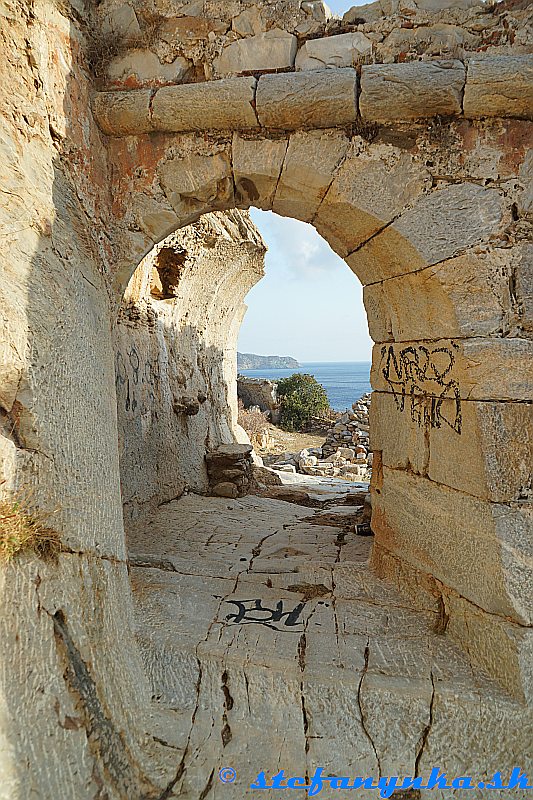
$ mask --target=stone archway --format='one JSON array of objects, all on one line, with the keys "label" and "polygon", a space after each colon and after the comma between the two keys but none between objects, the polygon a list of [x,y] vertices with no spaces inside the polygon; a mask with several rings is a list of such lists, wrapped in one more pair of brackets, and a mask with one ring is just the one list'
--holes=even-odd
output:
[{"label": "stone archway", "polygon": [[[519,695],[523,690],[521,662],[529,618],[527,557],[522,533],[530,526],[528,442],[520,433],[530,425],[531,406],[528,402],[531,342],[521,335],[518,309],[510,289],[524,253],[522,244],[503,248],[501,240],[512,237],[512,207],[518,197],[500,186],[485,186],[475,163],[465,165],[464,147],[470,140],[471,153],[502,135],[500,122],[481,133],[473,123],[461,122],[443,129],[442,123],[404,127],[369,138],[336,129],[201,139],[194,136],[163,135],[113,140],[110,151],[120,177],[121,213],[136,245],[146,248],[176,227],[212,211],[253,205],[312,223],[363,282],[371,335],[376,342],[373,368],[374,404],[372,434],[378,465],[374,487],[375,566],[379,573],[405,588],[439,595],[449,618],[449,633],[463,644],[470,629],[469,653]],[[132,259],[124,269],[127,278],[137,263]],[[502,649],[497,660],[489,652],[496,646]],[[131,176],[142,165],[142,178]]]},{"label": "stone archway", "polygon": [[[89,64],[84,48],[95,26],[89,12],[41,0],[33,5],[6,0],[1,33],[6,39],[1,148],[7,188],[2,194],[3,275],[1,435],[2,473],[11,486],[33,485],[40,506],[62,509],[57,521],[65,549],[54,565],[29,556],[1,571],[0,798],[140,798],[170,798],[185,763],[154,729],[149,685],[134,639],[133,607],[122,528],[111,330],[118,300],[141,257],[166,235],[206,213],[254,204],[312,222],[362,279],[376,349],[374,379],[379,398],[373,428],[383,467],[375,487],[376,569],[421,604],[439,602],[447,633],[468,648],[472,662],[496,677],[509,693],[484,695],[474,680],[460,697],[469,699],[468,743],[481,742],[480,764],[502,738],[501,760],[524,753],[516,732],[526,727],[528,555],[531,507],[529,466],[531,299],[527,236],[531,207],[526,186],[532,163],[527,153],[531,98],[531,68],[519,23],[489,8],[490,41],[462,34],[461,42],[486,53],[459,60],[450,52],[435,65],[415,57],[414,62],[292,73],[297,33],[253,34],[290,54],[272,67],[257,62],[247,40],[255,24],[253,11],[225,28],[243,31],[236,47],[254,56],[252,76],[214,82],[212,43],[221,25],[211,19],[172,18],[172,3],[166,4],[166,38],[192,33],[201,56],[183,85],[160,88],[160,75],[94,96],[95,61]],[[426,758],[450,753],[453,766],[464,764],[454,685],[441,699],[442,713]],[[301,29],[307,52],[324,27],[292,0],[283,1],[281,19],[272,21],[273,4],[258,2],[272,24]],[[403,27],[401,4],[390,3],[391,20],[381,9],[369,9],[397,37],[438,34],[421,1],[404,4],[426,32]],[[132,2],[119,9],[115,3],[98,6],[124,27],[134,25],[145,4]],[[410,751],[410,763],[425,749],[433,702],[426,679],[422,690],[426,723]],[[388,675],[379,669],[373,680],[390,693]],[[224,16],[226,4],[209,0],[205,6]],[[339,693],[350,712],[358,693]],[[357,732],[370,744],[361,709]],[[204,2],[186,4],[191,14],[201,15]],[[391,57],[401,62],[401,46]]]}]

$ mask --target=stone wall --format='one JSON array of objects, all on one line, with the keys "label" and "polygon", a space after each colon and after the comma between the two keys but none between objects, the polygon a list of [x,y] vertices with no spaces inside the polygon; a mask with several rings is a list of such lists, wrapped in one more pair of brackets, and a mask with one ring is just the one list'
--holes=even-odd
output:
[{"label": "stone wall", "polygon": [[108,233],[112,226],[112,196],[105,145],[90,112],[91,85],[85,63],[85,15],[65,4],[3,0],[0,4],[0,234],[3,240],[0,274],[0,490],[4,496],[23,489],[31,508],[50,514],[64,546],[56,564],[28,555],[0,569],[0,799],[19,800],[30,797],[76,800],[98,797],[104,784],[106,796],[115,800],[160,795],[171,776],[160,746],[146,739],[150,694],[133,636],[133,613],[122,520],[111,330],[114,308],[110,293]]},{"label": "stone wall", "polygon": [[[1,0],[0,183],[1,282],[0,439],[2,494],[26,487],[35,506],[53,515],[64,546],[57,565],[29,555],[0,570],[0,799],[164,798],[176,775],[176,757],[149,731],[150,693],[136,647],[122,514],[115,379],[123,402],[137,372],[135,355],[115,372],[113,330],[124,291],[143,258],[167,236],[211,213],[255,206],[311,222],[362,280],[374,349],[372,418],[375,570],[407,592],[444,610],[448,634],[468,648],[470,658],[522,701],[527,695],[531,613],[531,377],[533,320],[531,281],[531,34],[528,3],[502,3],[492,7],[404,0],[349,12],[342,23],[328,19],[321,3],[204,0],[104,3],[86,13],[82,4]],[[125,496],[133,516],[138,502],[154,499],[154,471],[174,409],[173,447],[202,431],[223,441],[234,413],[202,422],[207,346],[219,352],[223,329],[235,341],[243,285],[257,278],[257,248],[246,229],[227,279],[206,256],[202,278],[192,270],[184,308],[204,338],[184,329],[184,315],[167,310],[177,275],[165,272],[148,301],[134,279],[116,331],[120,354],[141,346],[139,362],[163,364],[175,329],[185,353],[184,384],[179,379],[180,352],[167,361],[177,370],[154,400],[145,382],[135,408],[120,413]],[[180,489],[184,477],[165,465],[163,487],[167,496]],[[201,486],[200,445],[184,468]],[[218,239],[239,222],[213,217]],[[217,364],[210,389],[222,403],[219,377],[226,368]],[[139,473],[141,447],[151,452],[145,476]],[[221,285],[232,299],[217,305],[216,289]],[[227,315],[218,329],[210,312],[217,308]],[[203,229],[193,228],[178,237],[180,246]],[[152,401],[168,415],[154,423]],[[406,104],[406,87],[415,86],[412,104]]]},{"label": "stone wall", "polygon": [[205,454],[219,445],[234,442],[237,422],[236,395],[236,352],[238,331],[245,311],[244,299],[248,291],[263,275],[265,248],[255,227],[245,212],[234,211],[227,214],[214,213],[166,238],[141,263],[126,290],[115,330],[115,355],[122,493],[128,520],[147,511],[145,505],[165,502],[180,495],[185,487],[200,492],[208,489]]}]

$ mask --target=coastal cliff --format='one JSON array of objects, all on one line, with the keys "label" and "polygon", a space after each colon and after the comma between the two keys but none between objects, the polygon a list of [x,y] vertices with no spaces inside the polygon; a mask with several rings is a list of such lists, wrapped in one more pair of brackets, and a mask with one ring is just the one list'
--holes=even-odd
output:
[{"label": "coastal cliff", "polygon": [[282,369],[299,368],[300,364],[292,357],[280,356],[262,356],[254,354],[245,354],[237,353],[237,367],[239,370],[256,369]]}]

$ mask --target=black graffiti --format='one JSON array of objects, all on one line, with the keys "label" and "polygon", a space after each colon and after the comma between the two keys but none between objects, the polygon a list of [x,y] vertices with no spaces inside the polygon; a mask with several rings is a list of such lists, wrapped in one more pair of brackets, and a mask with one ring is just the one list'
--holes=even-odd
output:
[{"label": "black graffiti", "polygon": [[274,609],[263,606],[261,599],[239,601],[229,600],[224,602],[237,606],[237,612],[226,616],[226,620],[231,624],[259,624],[279,631],[284,629],[276,626],[280,624],[286,628],[295,628],[304,624],[299,618],[305,607],[305,603],[300,603],[289,611],[284,611],[284,604],[282,600],[278,601]]},{"label": "black graffiti", "polygon": [[126,411],[135,413],[139,405],[136,392],[140,392],[141,413],[149,413],[156,414],[157,393],[161,382],[161,367],[158,359],[146,360],[143,364],[136,348],[133,344],[124,355],[119,351],[116,356],[115,365],[116,386],[117,396],[123,404]]},{"label": "black graffiti", "polygon": [[[459,347],[453,343],[451,347],[439,347],[432,349],[422,346],[404,348],[397,353],[394,346],[383,347],[381,351],[383,368],[382,373],[393,393],[397,408],[403,413],[408,407],[413,421],[421,427],[441,428],[445,424],[460,435],[462,431],[462,413],[460,387],[453,375],[456,360],[455,351]],[[444,402],[451,400],[452,413],[447,415],[448,404]]]}]

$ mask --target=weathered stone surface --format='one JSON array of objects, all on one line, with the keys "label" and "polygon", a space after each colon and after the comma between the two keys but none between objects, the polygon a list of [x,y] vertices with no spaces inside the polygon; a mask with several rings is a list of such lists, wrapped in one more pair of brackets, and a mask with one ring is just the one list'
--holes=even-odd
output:
[{"label": "weathered stone surface", "polygon": [[519,204],[520,212],[523,216],[529,219],[533,218],[533,148],[528,151],[524,161],[520,169],[520,177],[524,185],[524,188],[520,196]]},{"label": "weathered stone surface", "polygon": [[402,120],[421,119],[438,115],[444,116],[462,114],[461,102],[465,79],[465,68],[460,61],[441,61],[437,62],[415,62],[407,64],[375,65],[362,66],[361,75],[361,90],[359,102],[360,113],[364,119],[382,122]]},{"label": "weathered stone surface", "polygon": [[295,133],[291,135],[283,167],[274,198],[273,209],[275,213],[309,222],[313,219],[318,208],[329,187],[337,169],[348,151],[349,141],[344,132],[334,131],[326,133],[312,131],[301,133]]},{"label": "weathered stone surface", "polygon": [[251,36],[262,33],[264,30],[263,24],[264,25],[260,9],[256,7],[252,7],[244,10],[237,16],[232,19],[232,29],[236,31],[240,36]]},{"label": "weathered stone surface", "polygon": [[[431,480],[483,498],[498,502],[533,502],[533,496],[530,488],[533,459],[533,405],[526,403],[481,403],[469,401],[461,405],[462,424],[460,437],[455,436],[446,425],[432,429],[430,436],[428,474]],[[443,416],[453,419],[455,411],[451,407],[454,403],[448,399],[443,405]],[[468,464],[468,471],[464,470],[464,464]]]},{"label": "weathered stone surface", "polygon": [[[442,188],[422,196],[390,226],[373,238],[347,261],[363,283],[372,282],[378,270],[386,277],[396,277],[451,258],[473,246],[486,241],[497,232],[503,217],[504,202],[498,191],[467,183],[463,183]],[[432,238],[426,235],[429,229],[433,232]]]},{"label": "weathered stone surface", "polygon": [[147,89],[128,92],[102,92],[95,95],[93,102],[93,113],[98,124],[104,133],[116,136],[147,133],[153,130],[150,112],[151,91]]},{"label": "weathered stone surface", "polygon": [[520,55],[509,57],[483,55],[479,57],[473,57],[469,60],[464,99],[464,113],[466,117],[481,117],[490,116],[515,117],[533,119],[533,55]]},{"label": "weathered stone surface", "polygon": [[[114,333],[116,385],[121,461],[122,496],[127,524],[146,509],[181,495],[186,484],[198,492],[208,490],[208,477],[204,460],[206,439],[214,447],[220,443],[231,443],[237,416],[237,401],[230,389],[236,382],[236,339],[239,328],[232,323],[242,317],[245,294],[263,273],[264,247],[247,215],[239,212],[230,215],[210,214],[193,226],[184,228],[162,242],[140,265],[127,288]],[[238,456],[249,454],[251,446],[236,447]],[[172,356],[178,341],[182,359],[175,361]],[[186,400],[199,413],[187,417]],[[183,365],[193,362],[198,366],[191,372]],[[214,292],[204,292],[207,281]]]},{"label": "weathered stone surface", "polygon": [[257,111],[261,126],[273,128],[282,128],[290,130],[313,127],[322,128],[341,126],[354,123],[356,115],[357,73],[351,69],[341,69],[333,71],[326,70],[284,75],[261,76],[257,91]]},{"label": "weathered stone surface", "polygon": [[225,47],[221,55],[214,63],[217,74],[224,75],[253,71],[282,69],[293,66],[297,48],[297,38],[293,35],[279,29],[273,28],[267,32],[236,41]]},{"label": "weathered stone surface", "polygon": [[176,230],[180,225],[180,221],[168,202],[163,199],[156,200],[143,194],[138,193],[135,198],[132,208],[136,221],[143,232],[154,242],[158,242]]},{"label": "weathered stone surface", "polygon": [[[234,787],[219,787],[216,769],[227,764],[284,763],[300,775],[321,762],[331,774],[402,770],[423,773],[439,763],[451,774],[507,771],[524,761],[530,739],[523,704],[530,671],[523,621],[529,619],[531,510],[526,429],[531,393],[531,260],[527,253],[527,121],[446,119],[426,125],[368,125],[354,116],[349,158],[338,174],[339,199],[322,222],[340,252],[357,253],[370,284],[474,253],[491,260],[496,302],[502,301],[502,331],[491,328],[494,310],[477,281],[442,280],[443,319],[451,336],[454,307],[462,335],[488,327],[461,350],[460,392],[483,385],[506,400],[464,401],[459,445],[456,397],[399,413],[397,439],[414,450],[407,424],[439,420],[430,433],[429,479],[389,467],[391,445],[374,454],[377,538],[393,545],[406,590],[404,598],[366,569],[371,541],[336,527],[306,523],[311,504],[347,499],[360,504],[345,482],[280,473],[285,499],[304,498],[306,509],[192,497],[171,515],[140,521],[147,507],[166,503],[188,486],[206,493],[205,450],[244,436],[235,423],[235,351],[244,294],[259,276],[262,246],[243,216],[227,211],[235,206],[231,131],[183,136],[151,131],[149,94],[123,92],[105,124],[123,139],[103,138],[89,110],[99,61],[125,48],[132,23],[132,46],[152,50],[163,65],[187,58],[192,82],[212,81],[214,56],[239,35],[231,26],[248,1],[104,0],[94,16],[87,2],[33,4],[3,3],[0,111],[1,356],[0,491],[28,488],[37,507],[50,512],[69,552],[50,565],[26,556],[0,569],[0,797],[4,800],[219,796],[243,800],[247,766]],[[380,9],[395,13],[362,30],[374,42],[376,58],[426,61],[439,41],[511,56],[529,48],[524,3],[434,14],[412,0],[384,3]],[[239,183],[263,175],[272,201],[289,133],[324,124],[344,127],[350,101],[297,116],[289,103],[281,129],[262,132],[272,149],[258,145],[255,161],[247,144]],[[446,350],[434,354],[437,308],[412,300],[406,290],[391,295],[397,317],[394,334],[413,332],[412,348],[423,361],[425,347],[446,384]],[[323,38],[326,9],[294,0],[255,1],[264,25]],[[298,631],[251,624],[235,629],[235,606],[223,599],[268,603],[268,616],[304,605]],[[116,319],[123,287],[143,256],[169,229],[208,212],[210,217],[160,247],[135,278]],[[317,168],[296,189],[316,203],[328,173]],[[121,36],[99,38],[98,21],[121,9]],[[243,458],[221,468],[240,491]],[[138,623],[134,631],[128,570],[137,587]],[[515,702],[482,677],[485,668],[520,702]],[[468,286],[480,293],[468,328]],[[429,47],[405,53],[402,42],[417,46],[428,31]],[[124,518],[130,530],[136,549],[125,553]],[[411,362],[407,373],[423,385],[427,376]],[[476,492],[499,493],[500,502],[483,501]],[[499,278],[508,281],[508,305]],[[346,74],[331,68],[328,81]],[[452,636],[469,656],[450,646]],[[342,318],[343,297],[332,325]]]},{"label": "weathered stone surface", "polygon": [[432,339],[458,337],[496,335],[506,327],[505,319],[511,308],[508,282],[513,269],[507,251],[499,251],[488,254],[470,252],[462,256],[445,260],[435,266],[365,286],[364,299],[371,337],[377,342],[416,340],[425,336]]},{"label": "weathered stone surface", "polygon": [[[358,248],[368,239],[374,236],[407,206],[412,205],[429,183],[430,177],[424,167],[409,154],[386,146],[377,145],[369,152],[351,152],[340,168],[318,212],[314,222],[315,226],[338,254],[344,257]],[[377,260],[365,272],[347,258],[347,263],[352,267],[362,282],[375,281],[382,269],[386,269],[386,262],[378,264]]]},{"label": "weathered stone surface", "polygon": [[213,156],[208,156],[192,154],[183,158],[174,158],[162,164],[159,169],[161,184],[168,200],[183,224],[195,221],[203,213],[214,208],[228,208],[232,206],[234,188],[230,157],[228,152],[223,151]]},{"label": "weathered stone surface", "polygon": [[380,391],[392,391],[400,398],[415,395],[429,395],[433,397],[457,397],[469,400],[530,401],[533,382],[533,341],[527,339],[487,337],[458,340],[440,340],[429,342],[405,342],[397,344],[375,345],[371,378],[373,389]]},{"label": "weathered stone surface", "polygon": [[198,130],[241,130],[259,128],[253,105],[257,81],[253,78],[244,77],[204,83],[162,88],[157,91],[152,103],[152,123],[155,130],[174,132]]},{"label": "weathered stone surface", "polygon": [[371,52],[372,43],[362,32],[355,32],[317,39],[311,39],[305,42],[298,52],[295,63],[297,70],[319,69],[335,67],[339,68],[356,66],[360,56]]},{"label": "weathered stone surface", "polygon": [[[174,793],[199,796],[212,771],[224,767],[229,751],[239,764],[241,785],[223,788],[231,800],[254,795],[246,788],[258,775],[252,758],[259,746],[266,759],[282,757],[286,774],[303,774],[307,759],[335,775],[376,774],[380,766],[388,774],[413,774],[421,758],[437,758],[444,772],[460,774],[464,747],[475,749],[473,764],[477,775],[492,767],[493,746],[499,748],[500,767],[525,752],[524,740],[515,731],[527,722],[527,711],[474,671],[471,662],[444,636],[437,633],[439,616],[435,607],[423,610],[367,570],[368,540],[338,549],[330,544],[338,529],[306,523],[311,510],[290,504],[256,498],[234,501],[189,497],[161,509],[149,524],[154,547],[151,564],[145,552],[146,538],[140,530],[132,542],[132,578],[136,601],[137,635],[154,696],[160,698],[157,709],[160,725],[173,708],[172,742],[182,749],[189,740],[192,749],[185,752],[185,769]],[[251,624],[249,616],[268,619],[279,602],[284,613],[300,609],[292,623]],[[505,719],[505,745],[501,741],[502,730],[493,720]],[[273,726],[273,736],[263,737],[264,726]],[[469,734],[466,746],[463,737],[466,718]],[[365,800],[371,800],[371,790],[359,792]],[[247,519],[236,532],[235,520]],[[246,618],[239,623],[240,608]],[[301,725],[304,706],[306,726]],[[424,761],[424,774],[431,772]]]},{"label": "weathered stone surface", "polygon": [[222,482],[217,484],[213,487],[212,491],[214,495],[219,497],[234,498],[238,498],[238,490],[235,484],[230,482]]},{"label": "weathered stone surface", "polygon": [[[532,614],[531,573],[528,567],[528,534],[531,524],[531,511],[526,508],[486,502],[404,471],[384,467],[383,485],[379,492],[374,491],[372,525],[379,544],[423,572],[434,576],[440,581],[487,612],[510,618],[522,624],[530,624]],[[444,538],[436,533],[444,528],[448,532]]]},{"label": "weathered stone surface", "polygon": [[[386,392],[374,392],[371,409],[371,440],[373,449],[382,452],[382,462],[390,468],[410,470],[428,477],[434,482],[489,501],[505,503],[531,501],[529,486],[533,456],[533,412],[530,405],[489,402],[461,401],[460,406],[452,399],[445,400],[435,407],[430,398],[419,396],[412,405],[411,399],[406,397],[403,409],[401,397]],[[460,426],[455,424],[460,414]]]},{"label": "weathered stone surface", "polygon": [[171,64],[161,64],[156,54],[148,50],[136,49],[116,58],[111,62],[107,70],[108,77],[111,83],[123,84],[130,88],[135,88],[141,85],[149,83],[155,85],[166,83],[179,83],[186,73],[189,67],[189,61],[179,56]]},{"label": "weathered stone surface", "polygon": [[261,139],[245,139],[235,133],[233,140],[232,160],[236,191],[236,201],[246,206],[253,205],[264,210],[271,210],[274,196],[283,164],[288,144],[286,139],[275,140]]}]

